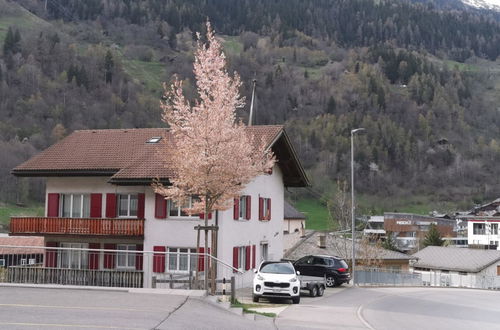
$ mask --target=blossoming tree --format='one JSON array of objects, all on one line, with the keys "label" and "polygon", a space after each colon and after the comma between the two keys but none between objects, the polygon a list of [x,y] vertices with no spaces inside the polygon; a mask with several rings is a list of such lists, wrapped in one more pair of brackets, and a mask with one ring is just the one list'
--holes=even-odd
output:
[{"label": "blossoming tree", "polygon": [[[248,133],[242,121],[236,118],[236,109],[244,106],[244,99],[239,93],[241,82],[236,71],[231,77],[226,70],[226,60],[220,43],[216,38],[209,22],[207,22],[206,44],[202,42],[198,33],[197,49],[195,54],[194,71],[196,81],[197,99],[191,102],[184,96],[181,81],[176,76],[170,88],[164,83],[165,94],[161,105],[163,112],[163,121],[169,125],[175,146],[169,153],[170,157],[164,161],[174,165],[176,175],[170,179],[171,185],[165,186],[157,181],[153,184],[154,191],[182,205],[187,198],[196,197],[190,208],[184,210],[191,214],[203,213],[205,224],[204,229],[205,235],[204,239],[205,251],[208,251],[208,217],[211,212],[217,210],[226,210],[232,206],[232,201],[252,179],[271,169],[275,162],[275,157],[263,144]],[[205,286],[208,281],[207,272],[205,272]],[[205,265],[209,264],[205,255]]]}]

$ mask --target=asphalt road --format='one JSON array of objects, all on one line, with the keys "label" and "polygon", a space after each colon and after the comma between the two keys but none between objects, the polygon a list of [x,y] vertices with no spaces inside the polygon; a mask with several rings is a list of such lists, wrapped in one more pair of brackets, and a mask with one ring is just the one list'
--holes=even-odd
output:
[{"label": "asphalt road", "polygon": [[0,329],[124,329],[214,329],[273,329],[272,324],[250,320],[208,303],[202,298],[189,298],[184,296],[157,294],[118,292],[114,291],[82,290],[5,287],[0,287]]},{"label": "asphalt road", "polygon": [[451,329],[455,330],[486,329],[500,329],[500,292],[480,290],[445,288],[347,288],[328,289],[326,297],[302,300],[300,305],[292,305],[279,315],[275,323],[279,329],[367,329],[376,330],[395,329],[416,330]]},{"label": "asphalt road", "polygon": [[500,329],[500,292],[481,290],[474,290],[446,288],[356,288],[348,287],[328,289],[324,297],[318,298],[303,297],[299,305],[291,305],[276,317],[275,323],[250,320],[210,304],[203,298],[147,293],[134,293],[110,291],[7,287],[0,287],[0,329],[220,329],[278,329],[282,330],[295,329],[369,329],[374,330],[397,329],[413,330],[428,329],[451,329],[455,330],[486,329]]}]

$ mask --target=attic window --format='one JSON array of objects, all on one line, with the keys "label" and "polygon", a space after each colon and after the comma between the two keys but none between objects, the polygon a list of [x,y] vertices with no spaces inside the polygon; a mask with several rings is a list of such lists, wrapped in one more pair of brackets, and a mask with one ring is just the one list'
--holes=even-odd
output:
[{"label": "attic window", "polygon": [[146,143],[157,143],[163,138],[161,137],[153,137],[149,139]]}]

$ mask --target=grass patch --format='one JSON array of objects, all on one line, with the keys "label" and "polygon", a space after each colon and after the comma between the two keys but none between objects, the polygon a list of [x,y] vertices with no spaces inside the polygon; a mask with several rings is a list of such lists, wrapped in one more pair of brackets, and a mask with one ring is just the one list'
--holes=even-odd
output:
[{"label": "grass patch", "polygon": [[262,312],[258,312],[254,310],[251,309],[254,308],[259,308],[276,307],[280,307],[280,305],[273,305],[253,304],[246,304],[242,303],[237,300],[233,304],[232,302],[231,307],[233,307],[242,308],[244,313],[262,315],[268,317],[276,317],[276,314],[274,313]]},{"label": "grass patch", "polygon": [[324,67],[318,66],[302,66],[300,65],[296,67],[299,68],[301,70],[305,78],[306,73],[304,72],[308,71],[307,72],[308,79],[315,80],[319,80],[322,76],[322,68]]},{"label": "grass patch", "polygon": [[19,5],[15,3],[7,2],[0,0],[0,22],[0,40],[4,41],[8,28],[11,26],[16,28],[20,30],[21,32],[25,30],[39,30],[47,27],[52,25],[26,10]]},{"label": "grass patch", "polygon": [[241,54],[243,51],[243,44],[239,41],[239,37],[237,36],[224,36],[222,37],[223,41],[223,49],[227,54],[236,55]]},{"label": "grass patch", "polygon": [[422,195],[415,195],[405,198],[381,198],[377,196],[369,195],[358,195],[357,197],[360,207],[361,214],[368,215],[382,215],[386,212],[410,213],[422,215],[428,215],[432,211],[436,211],[440,213],[446,213],[460,209],[459,204],[449,201],[441,201]]},{"label": "grass patch", "polygon": [[329,218],[329,214],[326,205],[322,204],[319,200],[310,198],[312,199],[303,199],[296,202],[295,205],[296,208],[307,216],[306,225],[306,229],[319,230],[331,230],[336,228],[337,226],[333,224]]},{"label": "grass patch", "polygon": [[142,85],[149,91],[155,93],[159,93],[162,89],[162,82],[165,76],[166,69],[165,68],[165,64],[161,62],[148,62],[137,60],[131,60],[123,59],[122,62],[126,73],[133,77],[134,81]]},{"label": "grass patch", "polygon": [[36,203],[30,204],[24,207],[22,207],[12,204],[4,204],[0,203],[0,225],[8,225],[10,221],[10,217],[15,216],[44,216],[44,204],[40,203]]}]

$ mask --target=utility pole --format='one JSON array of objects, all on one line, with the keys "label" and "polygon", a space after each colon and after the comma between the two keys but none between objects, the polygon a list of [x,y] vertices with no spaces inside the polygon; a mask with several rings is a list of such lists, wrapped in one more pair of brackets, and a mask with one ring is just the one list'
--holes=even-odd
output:
[{"label": "utility pole", "polygon": [[252,126],[253,116],[254,101],[255,95],[256,84],[257,80],[254,78],[252,81],[253,84],[251,101],[250,108],[250,112],[249,117],[248,126]]},{"label": "utility pole", "polygon": [[354,134],[357,132],[366,130],[363,128],[359,128],[351,130],[351,218],[352,222],[351,226],[352,232],[352,266],[351,275],[353,286],[356,284],[355,279],[355,215],[354,180]]}]

